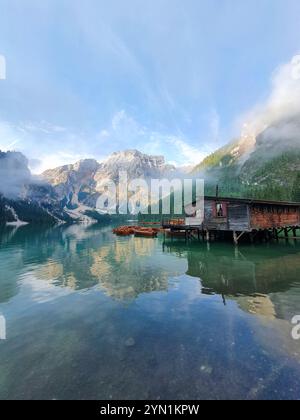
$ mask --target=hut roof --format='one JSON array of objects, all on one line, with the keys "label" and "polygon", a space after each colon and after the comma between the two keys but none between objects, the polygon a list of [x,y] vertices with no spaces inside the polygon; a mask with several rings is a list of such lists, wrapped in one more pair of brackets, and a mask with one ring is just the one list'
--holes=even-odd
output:
[{"label": "hut roof", "polygon": [[[205,201],[221,201],[219,202],[225,201],[231,203],[241,203],[253,205],[275,205],[279,206],[298,207],[300,208],[300,203],[298,202],[279,201],[265,200],[261,200],[242,198],[226,197],[206,196],[204,197]],[[196,204],[195,200],[192,204],[194,205]]]}]

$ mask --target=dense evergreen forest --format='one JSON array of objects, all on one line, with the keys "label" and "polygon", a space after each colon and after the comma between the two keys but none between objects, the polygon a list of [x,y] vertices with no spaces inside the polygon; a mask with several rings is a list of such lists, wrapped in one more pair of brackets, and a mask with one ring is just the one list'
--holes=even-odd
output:
[{"label": "dense evergreen forest", "polygon": [[289,151],[267,159],[260,157],[258,152],[252,155],[242,167],[236,162],[232,161],[232,157],[227,154],[216,153],[206,159],[202,166],[203,176],[206,180],[206,195],[215,195],[216,185],[219,185],[220,196],[223,196],[283,201],[293,201],[300,202],[300,151]]},{"label": "dense evergreen forest", "polygon": [[4,224],[10,222],[16,222],[16,215],[24,222],[30,223],[43,224],[52,224],[56,222],[53,216],[49,215],[46,209],[43,209],[38,205],[34,203],[23,200],[16,200],[18,201],[9,200],[0,195],[0,224]]}]

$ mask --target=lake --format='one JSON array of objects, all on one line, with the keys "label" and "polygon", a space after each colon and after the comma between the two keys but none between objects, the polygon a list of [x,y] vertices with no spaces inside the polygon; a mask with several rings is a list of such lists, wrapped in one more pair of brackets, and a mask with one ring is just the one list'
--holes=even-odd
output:
[{"label": "lake", "polygon": [[292,318],[300,313],[300,244],[295,241],[234,247],[231,243],[186,243],[182,239],[168,240],[161,236],[156,239],[113,236],[111,227],[73,225],[68,227],[35,228],[31,226],[3,228],[0,232],[0,315],[6,324],[6,339],[0,340],[0,399],[282,399],[300,399],[300,342],[292,339]]}]

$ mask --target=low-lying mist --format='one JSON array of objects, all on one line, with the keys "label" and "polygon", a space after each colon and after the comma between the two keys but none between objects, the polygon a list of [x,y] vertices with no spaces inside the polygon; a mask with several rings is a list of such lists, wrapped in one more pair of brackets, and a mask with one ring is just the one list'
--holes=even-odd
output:
[{"label": "low-lying mist", "polygon": [[25,156],[20,153],[16,152],[9,152],[5,153],[0,151],[0,193],[8,198],[15,198],[21,196],[25,186],[32,182],[32,177],[30,171],[28,167],[28,162]]}]

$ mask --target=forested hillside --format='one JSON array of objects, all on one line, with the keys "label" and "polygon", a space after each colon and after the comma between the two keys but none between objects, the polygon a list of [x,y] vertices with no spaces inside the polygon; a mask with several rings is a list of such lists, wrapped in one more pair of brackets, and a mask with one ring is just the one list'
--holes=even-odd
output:
[{"label": "forested hillside", "polygon": [[235,196],[249,198],[300,201],[300,188],[299,184],[300,176],[300,119],[294,117],[293,119],[285,120],[270,127],[257,136],[254,142],[246,138],[232,143],[218,150],[194,168],[193,174],[204,177],[206,181],[206,193],[210,195],[215,193],[218,184],[221,195],[226,196]]}]

